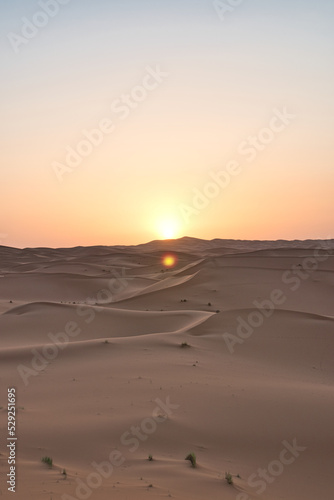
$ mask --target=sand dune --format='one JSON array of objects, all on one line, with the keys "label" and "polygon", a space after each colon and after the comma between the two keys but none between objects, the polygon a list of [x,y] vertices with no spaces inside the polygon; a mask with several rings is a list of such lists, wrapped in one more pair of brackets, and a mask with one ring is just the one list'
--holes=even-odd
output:
[{"label": "sand dune", "polygon": [[[66,333],[66,325],[72,322],[77,325],[73,330],[72,335],[68,335],[69,341],[80,341],[94,339],[104,339],[171,332],[189,330],[207,319],[212,313],[201,311],[176,311],[172,312],[136,311],[87,306],[64,305],[48,303],[32,303],[22,306],[18,306],[3,314],[0,318],[0,326],[2,330],[2,347],[9,347],[14,345],[25,346],[50,343],[51,339],[59,333]],[[94,321],[94,336],[90,326]],[[49,337],[50,323],[54,327]]]},{"label": "sand dune", "polygon": [[[333,496],[334,324],[333,296],[334,286],[334,242],[246,242],[226,240],[207,241],[184,238],[165,242],[154,242],[136,247],[79,247],[71,249],[13,249],[0,246],[0,343],[1,387],[0,496],[11,498],[4,480],[8,468],[5,441],[7,387],[15,387],[17,392],[18,450],[16,499],[22,500],[111,499],[199,499],[332,500]],[[175,252],[179,259],[175,268],[165,270],[161,258],[167,252]],[[193,469],[184,457],[192,451],[197,455],[197,467]],[[43,456],[51,456],[54,464],[51,469],[41,462]],[[233,485],[228,485],[224,475],[229,471],[233,476]]]}]

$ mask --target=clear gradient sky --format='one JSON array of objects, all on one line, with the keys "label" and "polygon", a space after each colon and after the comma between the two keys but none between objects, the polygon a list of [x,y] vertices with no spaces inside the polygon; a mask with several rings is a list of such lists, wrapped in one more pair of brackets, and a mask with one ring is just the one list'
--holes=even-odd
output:
[{"label": "clear gradient sky", "polygon": [[[245,0],[236,7],[229,7],[229,0],[223,1],[219,14],[210,0],[53,0],[43,9],[40,5],[48,0],[12,0],[1,4],[0,22],[2,70],[0,89],[3,100],[1,115],[1,207],[0,244],[17,247],[134,244],[166,237],[192,236],[201,238],[280,239],[333,238],[334,186],[333,145],[333,94],[334,2],[330,0]],[[92,138],[98,145],[87,144],[85,134],[100,126],[105,130]],[[73,150],[87,154],[74,155]]]}]

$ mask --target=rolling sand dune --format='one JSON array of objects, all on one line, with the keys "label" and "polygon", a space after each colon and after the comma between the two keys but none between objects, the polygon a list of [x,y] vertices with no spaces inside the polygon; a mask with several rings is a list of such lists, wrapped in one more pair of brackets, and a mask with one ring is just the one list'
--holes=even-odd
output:
[{"label": "rolling sand dune", "polygon": [[[334,401],[334,241],[255,242],[183,238],[179,240],[153,242],[135,247],[79,247],[71,249],[13,249],[0,246],[0,346],[1,380],[0,498],[15,498],[7,490],[7,387],[15,387],[17,396],[17,500],[119,499],[244,500],[260,498],[267,500],[333,500],[334,430],[333,423]],[[174,268],[166,269],[161,260],[165,252],[174,252],[179,260]],[[197,455],[197,467],[193,468],[185,458],[191,451]],[[40,461],[43,456],[53,457],[52,469]],[[228,485],[224,472],[232,473],[233,485]]]}]

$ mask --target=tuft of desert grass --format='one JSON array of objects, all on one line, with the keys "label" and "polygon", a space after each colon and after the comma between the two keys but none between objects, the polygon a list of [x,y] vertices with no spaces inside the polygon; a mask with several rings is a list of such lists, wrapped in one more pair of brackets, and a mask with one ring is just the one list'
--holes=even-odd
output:
[{"label": "tuft of desert grass", "polygon": [[233,484],[233,479],[232,475],[228,472],[225,473],[225,478],[228,484],[231,485]]},{"label": "tuft of desert grass", "polygon": [[190,461],[193,468],[195,468],[197,463],[196,462],[196,456],[194,452],[192,452],[188,454],[185,459],[186,460]]},{"label": "tuft of desert grass", "polygon": [[51,457],[45,456],[46,457],[42,457],[41,461],[46,464],[50,467],[54,466],[53,465],[53,461]]}]

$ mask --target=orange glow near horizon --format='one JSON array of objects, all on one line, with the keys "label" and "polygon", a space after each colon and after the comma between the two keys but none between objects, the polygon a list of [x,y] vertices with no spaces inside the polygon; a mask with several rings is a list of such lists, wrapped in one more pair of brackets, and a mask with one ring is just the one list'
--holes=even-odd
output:
[{"label": "orange glow near horizon", "polygon": [[[125,2],[90,2],[63,2],[62,13],[30,39],[19,36],[3,45],[1,90],[6,99],[2,108],[1,199],[0,245],[20,248],[137,245],[157,240],[174,240],[185,236],[208,240],[217,238],[246,240],[309,239],[333,239],[334,181],[332,137],[332,92],[334,75],[329,62],[334,41],[331,14],[334,4],[328,0],[317,10],[311,0],[305,0],[302,11],[298,2],[289,2],[289,17],[284,2],[264,2],[235,8],[223,30],[218,14],[202,2],[161,2],[151,9],[150,2]],[[13,34],[23,14],[31,21],[34,14],[24,10],[24,0],[7,2],[1,17],[3,32]]]}]

